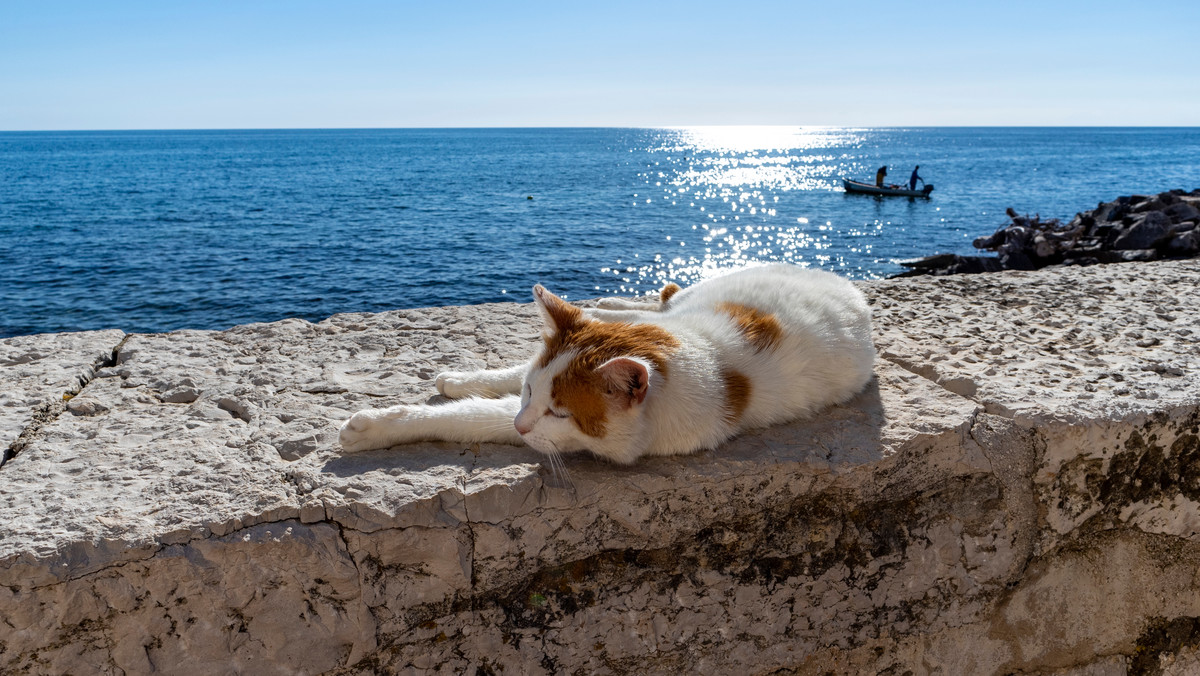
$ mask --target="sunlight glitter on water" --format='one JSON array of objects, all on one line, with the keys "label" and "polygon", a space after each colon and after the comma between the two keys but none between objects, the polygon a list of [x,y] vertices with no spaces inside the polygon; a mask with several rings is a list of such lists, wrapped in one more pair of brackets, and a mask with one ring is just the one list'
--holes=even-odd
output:
[{"label": "sunlight glitter on water", "polygon": [[675,134],[674,139],[664,139],[663,149],[669,151],[682,151],[690,149],[698,151],[744,153],[759,151],[809,150],[830,147],[842,147],[861,141],[861,136],[852,129],[829,127],[780,126],[696,126],[669,130]]},{"label": "sunlight glitter on water", "polygon": [[[690,285],[732,268],[771,262],[787,262],[803,266],[839,264],[841,256],[832,252],[831,223],[810,222],[812,214],[794,212],[805,205],[788,200],[788,195],[818,191],[832,193],[839,189],[846,158],[844,151],[862,143],[862,136],[853,130],[818,127],[697,127],[665,130],[657,145],[646,149],[651,158],[637,176],[644,184],[632,199],[631,206],[688,210],[694,220],[690,233],[663,235],[663,252],[635,265],[615,265],[600,270],[613,278],[607,292],[650,296],[668,282]],[[870,253],[872,233],[863,232],[856,253]]]}]

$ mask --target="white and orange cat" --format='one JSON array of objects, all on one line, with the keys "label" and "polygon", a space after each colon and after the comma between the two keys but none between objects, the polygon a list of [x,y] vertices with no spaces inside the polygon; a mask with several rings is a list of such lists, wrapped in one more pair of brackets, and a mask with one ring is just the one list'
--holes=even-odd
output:
[{"label": "white and orange cat", "polygon": [[848,281],[831,273],[778,264],[743,269],[682,289],[672,283],[662,290],[658,307],[612,299],[601,309],[581,311],[538,285],[532,291],[545,323],[541,351],[531,362],[506,370],[444,373],[435,378],[438,391],[454,401],[441,405],[403,405],[357,412],[341,427],[340,440],[344,451],[355,452],[419,440],[525,444],[550,455],[585,450],[620,464],[632,463],[642,456],[685,454],[714,447],[742,431],[809,416],[826,406],[846,401],[865,388],[872,375],[874,355],[869,308],[863,294]]}]

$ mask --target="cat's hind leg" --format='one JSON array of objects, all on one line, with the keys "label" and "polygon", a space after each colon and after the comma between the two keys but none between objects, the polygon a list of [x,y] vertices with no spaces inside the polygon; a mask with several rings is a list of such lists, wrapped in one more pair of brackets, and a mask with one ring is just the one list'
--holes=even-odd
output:
[{"label": "cat's hind leg", "polygon": [[411,404],[359,411],[342,425],[339,435],[339,440],[345,452],[357,452],[385,448],[399,444],[422,440],[439,440],[467,443],[490,442],[520,445],[524,443],[514,427],[514,419],[520,408],[520,398],[514,394],[496,399],[469,398],[438,405]]},{"label": "cat's hind leg", "polygon": [[634,323],[655,318],[659,314],[657,309],[644,309],[648,306],[643,306],[643,309],[635,310],[614,310],[595,308],[588,308],[583,310],[585,316],[604,322],[619,322]]},{"label": "cat's hind leg", "polygon": [[661,289],[657,304],[648,298],[634,300],[617,297],[603,298],[598,301],[597,307],[602,310],[614,310],[660,312],[666,308],[671,298],[683,289],[675,283],[668,283]]},{"label": "cat's hind leg", "polygon": [[658,309],[659,304],[648,300],[632,300],[624,298],[614,297],[599,299],[596,307],[607,310],[637,310],[654,311]]},{"label": "cat's hind leg", "polygon": [[435,385],[439,393],[448,398],[457,399],[473,396],[492,397],[519,393],[529,366],[528,362],[507,369],[466,372],[443,372],[436,377]]}]

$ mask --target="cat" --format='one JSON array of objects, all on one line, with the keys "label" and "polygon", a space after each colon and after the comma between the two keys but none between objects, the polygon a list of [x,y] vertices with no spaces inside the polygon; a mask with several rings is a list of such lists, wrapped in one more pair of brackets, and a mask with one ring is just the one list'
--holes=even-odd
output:
[{"label": "cat", "polygon": [[658,307],[614,298],[586,311],[569,304],[538,284],[532,291],[544,324],[540,353],[528,363],[503,370],[441,373],[434,382],[439,393],[454,401],[440,405],[409,404],[357,412],[341,427],[340,440],[344,452],[371,450],[424,439],[525,444],[556,459],[557,454],[586,450],[615,463],[630,464],[644,456],[686,454],[715,447],[740,432],[813,415],[822,408],[847,401],[865,388],[873,373],[874,350],[869,307],[863,294],[850,282],[834,274],[782,263],[740,269],[683,289],[672,283],[661,290]]}]

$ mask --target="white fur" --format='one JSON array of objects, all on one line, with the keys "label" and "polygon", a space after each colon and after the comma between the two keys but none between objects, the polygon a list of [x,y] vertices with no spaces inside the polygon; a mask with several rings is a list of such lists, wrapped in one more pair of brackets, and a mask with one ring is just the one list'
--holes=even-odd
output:
[{"label": "white fur", "polygon": [[519,391],[528,368],[527,363],[510,368],[491,371],[463,372],[445,372],[438,375],[435,380],[435,386],[440,394],[452,399],[458,399],[469,396],[494,397]]},{"label": "white fur", "polygon": [[[571,354],[562,354],[541,369],[532,363],[498,372],[448,373],[437,377],[438,390],[449,398],[478,393],[500,399],[463,399],[444,406],[403,406],[357,413],[342,427],[341,442],[348,452],[428,438],[465,442],[525,443],[548,454],[586,449],[615,462],[630,463],[643,456],[683,454],[714,447],[741,431],[809,416],[829,405],[844,402],[862,390],[871,378],[874,358],[869,308],[862,293],[847,280],[826,272],[780,264],[742,269],[677,292],[665,306],[609,304],[610,309],[589,310],[589,320],[655,324],[672,334],[680,343],[667,362],[668,379],[640,359],[649,372],[649,386],[643,402],[609,408],[605,436],[598,438],[583,434],[570,418],[556,417],[550,394],[552,380],[570,362]],[[750,347],[732,319],[714,308],[721,303],[744,305],[775,316],[783,331],[779,344],[759,352]],[[750,399],[739,421],[728,424],[723,370],[744,374],[751,383]],[[555,330],[543,305],[549,335]],[[539,304],[549,302],[536,292]]]},{"label": "white fur", "polygon": [[428,439],[439,439],[466,443],[495,442],[518,445],[523,442],[513,425],[513,419],[520,407],[520,399],[512,394],[495,399],[466,398],[435,406],[416,404],[395,406],[384,409],[371,409],[357,412],[341,427],[340,442],[345,452],[356,452],[384,448],[399,444]]},{"label": "white fur", "polygon": [[606,298],[598,300],[597,304],[598,308],[609,310],[658,310],[658,302],[647,299],[639,300],[633,300],[622,298]]}]

